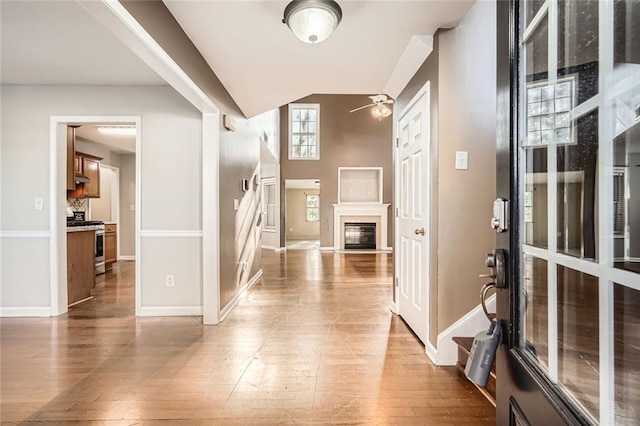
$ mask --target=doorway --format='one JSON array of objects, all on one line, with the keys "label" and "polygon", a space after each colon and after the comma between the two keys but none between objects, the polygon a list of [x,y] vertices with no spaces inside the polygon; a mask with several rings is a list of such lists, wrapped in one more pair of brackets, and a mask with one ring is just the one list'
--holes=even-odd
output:
[{"label": "doorway", "polygon": [[320,246],[320,179],[286,179],[285,184],[285,228],[286,246],[287,250],[319,250]]},{"label": "doorway", "polygon": [[[51,156],[52,177],[50,190],[51,202],[50,218],[52,232],[51,251],[52,315],[59,315],[66,312],[70,304],[91,300],[91,291],[99,284],[109,279],[111,271],[120,269],[119,262],[129,262],[139,258],[140,178],[140,117],[51,117],[51,152],[57,154]],[[134,281],[135,303],[130,306],[138,315],[140,304],[140,269],[137,261],[133,266],[127,264],[128,282]],[[95,269],[90,271],[89,258],[95,259]],[[73,245],[68,245],[68,236],[74,236]],[[95,242],[90,241],[90,232]],[[82,288],[77,292],[79,282]],[[77,230],[86,228],[88,232]]]}]

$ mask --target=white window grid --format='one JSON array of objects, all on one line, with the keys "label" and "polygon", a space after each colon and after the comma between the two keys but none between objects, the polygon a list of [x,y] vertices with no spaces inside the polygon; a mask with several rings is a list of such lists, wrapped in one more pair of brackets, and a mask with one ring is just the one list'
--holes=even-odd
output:
[{"label": "white window grid", "polygon": [[289,160],[319,160],[320,156],[320,104],[297,104],[289,104],[289,116],[288,120],[289,128]]},{"label": "white window grid", "polygon": [[319,222],[319,209],[320,203],[318,194],[306,194],[306,220],[309,222]]},{"label": "white window grid", "polygon": [[276,232],[276,184],[275,179],[263,179],[263,210],[264,214],[263,231],[270,232]]},{"label": "white window grid", "polygon": [[[599,369],[600,376],[599,391],[599,423],[603,425],[615,425],[614,302],[614,284],[620,285],[640,291],[640,275],[614,267],[613,234],[614,209],[613,204],[613,140],[616,135],[614,110],[610,105],[617,95],[640,85],[640,81],[627,79],[614,83],[611,78],[613,74],[614,12],[612,1],[599,1],[599,94],[571,109],[569,118],[571,123],[598,108],[598,193],[598,262],[574,257],[557,252],[557,149],[558,143],[554,133],[547,143],[548,203],[548,249],[522,244],[523,265],[525,256],[530,255],[546,261],[548,270],[548,378],[562,390],[562,384],[558,380],[558,319],[557,270],[558,265],[597,277],[599,281]],[[558,0],[546,0],[524,31],[521,41],[521,49],[545,18],[549,18],[548,50],[549,78],[546,84],[557,85]],[[584,413],[589,413],[569,392],[565,392]],[[522,214],[520,221],[524,223],[524,197],[519,200]],[[520,129],[527,130],[523,113],[520,117]],[[521,155],[520,173],[525,172],[524,155]],[[525,194],[525,180],[521,178],[520,193]],[[526,149],[527,143],[523,140],[520,146]],[[521,91],[527,90],[526,83],[522,84]],[[527,110],[523,100],[521,111]],[[523,63],[520,69],[527,69]]]}]

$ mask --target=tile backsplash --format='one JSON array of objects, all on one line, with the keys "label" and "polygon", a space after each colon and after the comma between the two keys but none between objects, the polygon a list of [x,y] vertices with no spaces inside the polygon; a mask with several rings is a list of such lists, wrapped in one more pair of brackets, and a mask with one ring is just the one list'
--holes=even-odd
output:
[{"label": "tile backsplash", "polygon": [[74,212],[76,211],[80,211],[87,212],[89,207],[89,199],[85,198],[68,198],[67,200],[67,204],[70,209]]}]

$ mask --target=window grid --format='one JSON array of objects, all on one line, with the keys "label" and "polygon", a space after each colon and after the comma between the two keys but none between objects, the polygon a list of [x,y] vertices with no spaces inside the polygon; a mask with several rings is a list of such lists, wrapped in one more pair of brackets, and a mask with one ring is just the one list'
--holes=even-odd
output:
[{"label": "window grid", "polygon": [[263,231],[276,232],[276,186],[274,181],[269,181],[264,183],[264,193],[263,195],[265,218]]},{"label": "window grid", "polygon": [[300,159],[315,160],[319,159],[319,104],[290,104],[290,118],[289,126],[290,130],[289,151],[289,159]]},{"label": "window grid", "polygon": [[319,221],[319,195],[306,194],[306,220],[310,222],[315,222]]}]

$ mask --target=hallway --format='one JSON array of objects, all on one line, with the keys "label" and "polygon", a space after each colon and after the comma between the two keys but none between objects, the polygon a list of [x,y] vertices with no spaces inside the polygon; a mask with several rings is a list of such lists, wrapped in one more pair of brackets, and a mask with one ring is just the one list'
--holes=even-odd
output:
[{"label": "hallway", "polygon": [[124,264],[95,289],[95,300],[71,310],[68,315],[58,318],[0,320],[2,367],[1,419],[3,424],[88,424],[128,425],[135,424],[199,425],[210,424],[377,424],[424,425],[495,424],[494,409],[470,384],[457,376],[455,368],[435,368],[429,363],[423,348],[401,320],[390,312],[392,257],[386,254],[346,255],[313,251],[276,252],[263,250],[264,276],[220,326],[202,327],[200,317],[136,318],[132,315],[133,263]]}]

